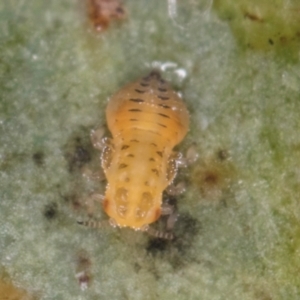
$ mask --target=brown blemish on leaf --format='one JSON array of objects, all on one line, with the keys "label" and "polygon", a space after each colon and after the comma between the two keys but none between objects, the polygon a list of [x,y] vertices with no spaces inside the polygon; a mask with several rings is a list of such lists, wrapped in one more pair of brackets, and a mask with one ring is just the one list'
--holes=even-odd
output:
[{"label": "brown blemish on leaf", "polygon": [[81,170],[81,168],[90,162],[92,158],[91,157],[91,153],[93,149],[88,135],[83,130],[79,130],[70,137],[66,144],[64,148],[64,156],[68,163],[68,169],[70,173],[73,173],[77,171]]},{"label": "brown blemish on leaf", "polygon": [[40,167],[41,166],[44,164],[44,159],[45,157],[44,152],[40,151],[35,152],[32,156],[32,158],[35,164]]},{"label": "brown blemish on leaf", "polygon": [[200,192],[203,198],[210,201],[219,201],[223,200],[224,195],[229,189],[235,177],[236,173],[235,169],[232,163],[228,158],[228,153],[224,150],[220,150],[215,154],[204,158],[197,163],[191,172],[191,181],[192,185],[196,187]]},{"label": "brown blemish on leaf", "polygon": [[264,20],[259,16],[253,13],[249,12],[245,12],[244,14],[245,18],[246,18],[252,21],[259,22],[263,22]]},{"label": "brown blemish on leaf", "polygon": [[112,20],[122,20],[125,18],[126,14],[121,0],[87,0],[89,18],[94,27],[98,31],[103,31],[108,27]]},{"label": "brown blemish on leaf", "polygon": [[88,254],[85,250],[80,250],[76,255],[76,265],[75,276],[82,291],[86,289],[90,286],[92,282],[92,278],[91,269],[92,263]]},{"label": "brown blemish on leaf", "polygon": [[58,211],[58,207],[56,203],[50,203],[45,206],[43,214],[48,221],[52,220],[57,217]]}]

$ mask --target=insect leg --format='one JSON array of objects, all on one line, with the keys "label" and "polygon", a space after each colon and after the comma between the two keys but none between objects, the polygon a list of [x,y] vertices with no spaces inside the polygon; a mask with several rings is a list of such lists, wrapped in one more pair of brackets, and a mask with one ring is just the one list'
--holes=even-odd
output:
[{"label": "insect leg", "polygon": [[104,127],[99,127],[101,128],[93,129],[91,130],[90,135],[91,141],[93,145],[96,149],[101,150],[103,149],[105,145],[105,141],[104,136],[105,131]]},{"label": "insect leg", "polygon": [[108,221],[108,220],[97,221],[93,220],[88,220],[84,221],[77,221],[78,224],[88,227],[93,228],[102,228],[107,226],[110,225]]}]

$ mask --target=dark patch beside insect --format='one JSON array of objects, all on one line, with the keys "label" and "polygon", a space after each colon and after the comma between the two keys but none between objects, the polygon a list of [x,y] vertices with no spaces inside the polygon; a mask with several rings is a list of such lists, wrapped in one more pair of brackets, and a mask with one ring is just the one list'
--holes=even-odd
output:
[{"label": "dark patch beside insect", "polygon": [[154,163],[155,159],[151,157],[149,160],[149,161],[153,161]]},{"label": "dark patch beside insect", "polygon": [[128,100],[136,103],[141,103],[145,101],[142,99],[136,98],[132,98]]},{"label": "dark patch beside insect", "polygon": [[163,124],[159,123],[157,123],[158,125],[164,128],[167,128],[167,126]]},{"label": "dark patch beside insect", "polygon": [[82,168],[83,166],[91,161],[91,153],[93,150],[89,137],[86,133],[90,131],[88,128],[84,127],[72,137],[70,138],[68,142],[65,146],[64,155],[68,163],[68,168],[71,173],[77,170]]},{"label": "dark patch beside insect", "polygon": [[140,109],[130,109],[127,111],[134,112],[142,112],[142,110]]},{"label": "dark patch beside insect", "polygon": [[187,213],[181,213],[176,224],[175,223],[176,234],[176,238],[174,242],[175,245],[174,245],[181,254],[184,254],[190,249],[193,242],[195,238],[199,233],[201,228],[201,223],[196,219],[189,214]]},{"label": "dark patch beside insect", "polygon": [[43,152],[42,151],[39,151],[35,152],[32,156],[32,158],[35,164],[40,167],[41,166],[44,164],[44,158],[45,156]]},{"label": "dark patch beside insect", "polygon": [[[169,260],[169,262],[173,267],[175,269],[180,269],[185,264],[190,261],[196,263],[196,259],[192,257],[188,250],[192,249],[195,238],[199,233],[201,229],[201,225],[199,221],[187,213],[182,213],[184,214],[180,214],[179,218],[175,225],[175,238],[171,241],[163,239],[157,238],[150,238],[146,248],[147,253],[154,256],[164,255],[164,259]],[[163,223],[165,223],[168,216],[162,216],[154,226],[157,224],[160,225]],[[171,204],[174,200],[176,203],[176,199],[172,199],[167,203]],[[163,230],[161,226],[161,230]]]},{"label": "dark patch beside insect", "polygon": [[47,204],[44,209],[43,214],[44,215],[46,219],[51,220],[53,220],[57,215],[58,211],[58,207],[56,203],[49,203],[51,204]]},{"label": "dark patch beside insect", "polygon": [[157,114],[165,118],[171,118],[169,116],[161,113],[159,113]]},{"label": "dark patch beside insect", "polygon": [[169,241],[168,241],[164,239],[155,238],[151,238],[148,243],[147,248],[146,246],[146,251],[150,254],[154,256],[158,254],[159,253],[164,252],[166,251],[168,247]]},{"label": "dark patch beside insect", "polygon": [[136,92],[141,93],[145,93],[147,91],[136,89],[135,90]]},{"label": "dark patch beside insect", "polygon": [[128,154],[127,157],[132,157],[133,159],[134,155],[132,154]]},{"label": "dark patch beside insect", "polygon": [[138,121],[138,119],[128,119],[131,121]]},{"label": "dark patch beside insect", "polygon": [[149,144],[155,147],[157,147],[157,144],[153,143]]}]

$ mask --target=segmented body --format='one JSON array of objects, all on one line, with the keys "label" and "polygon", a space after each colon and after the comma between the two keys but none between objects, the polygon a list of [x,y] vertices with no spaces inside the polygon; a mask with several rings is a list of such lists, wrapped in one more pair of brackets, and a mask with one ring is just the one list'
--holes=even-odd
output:
[{"label": "segmented body", "polygon": [[110,98],[106,111],[107,124],[113,138],[108,141],[102,153],[102,165],[108,182],[103,205],[105,211],[117,225],[123,227],[127,226],[136,229],[141,229],[158,219],[161,213],[162,193],[175,177],[177,169],[176,160],[176,155],[172,150],[184,137],[188,131],[189,115],[184,103],[177,93],[173,91],[169,84],[161,78],[159,72],[153,71],[149,75],[134,82],[124,87]]}]

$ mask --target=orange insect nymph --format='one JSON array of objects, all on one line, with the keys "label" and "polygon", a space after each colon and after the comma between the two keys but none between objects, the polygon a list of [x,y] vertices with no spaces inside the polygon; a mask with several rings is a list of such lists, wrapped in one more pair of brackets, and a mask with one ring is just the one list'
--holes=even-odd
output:
[{"label": "orange insect nymph", "polygon": [[183,101],[178,95],[160,75],[157,71],[153,71],[147,76],[124,87],[110,98],[106,111],[107,125],[113,137],[106,144],[102,153],[102,165],[108,182],[103,205],[105,211],[116,225],[122,227],[130,227],[134,229],[144,229],[150,224],[158,219],[161,213],[162,193],[175,177],[177,169],[176,154],[172,150],[174,146],[181,142],[188,130],[189,122],[189,114]]}]

